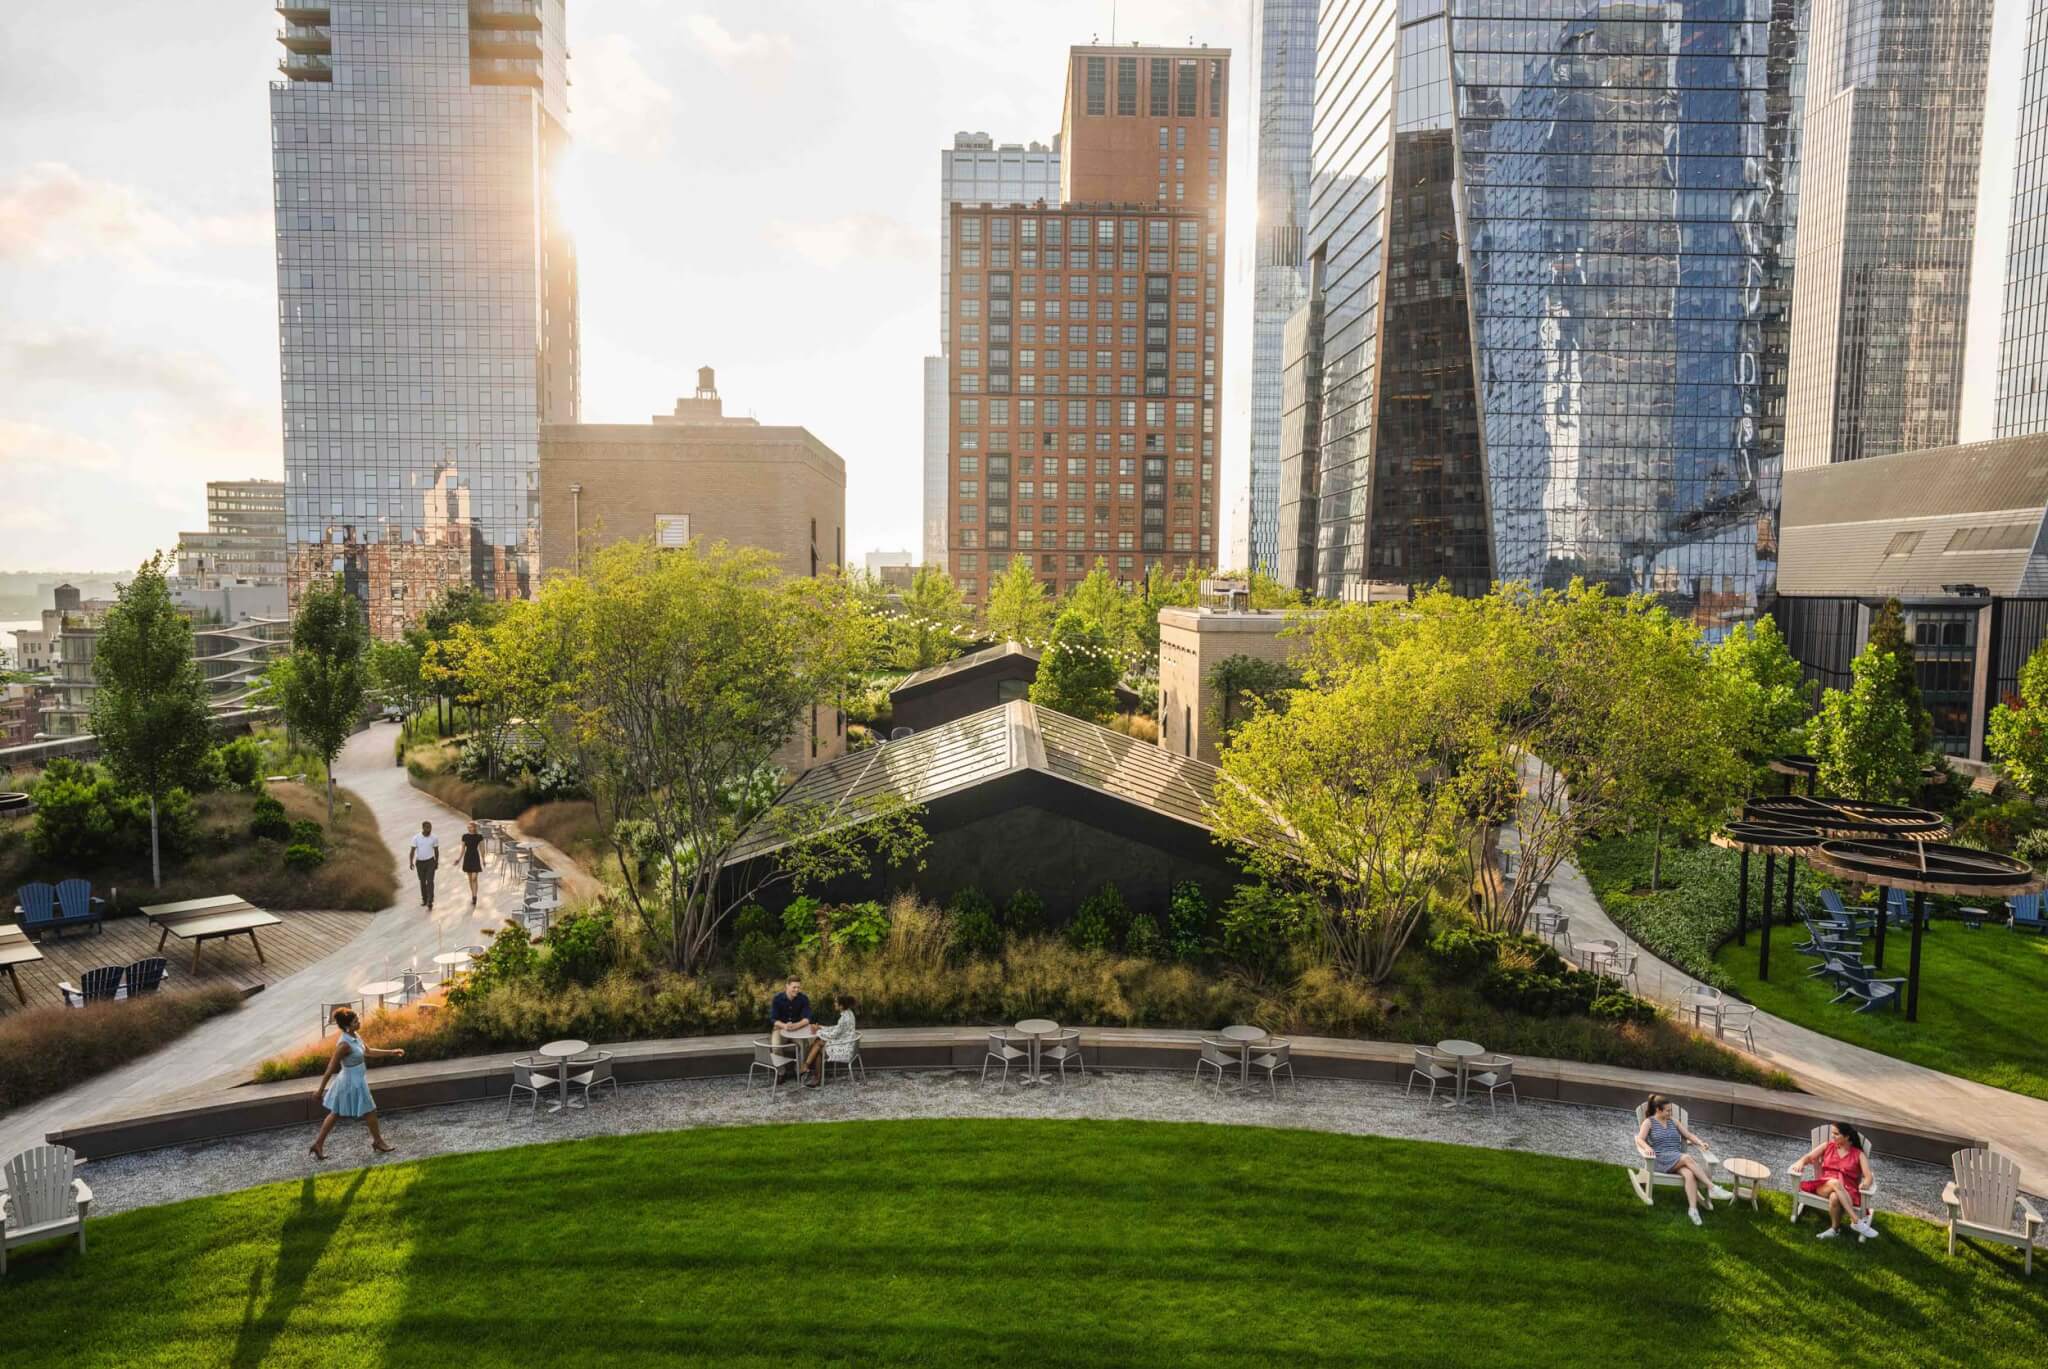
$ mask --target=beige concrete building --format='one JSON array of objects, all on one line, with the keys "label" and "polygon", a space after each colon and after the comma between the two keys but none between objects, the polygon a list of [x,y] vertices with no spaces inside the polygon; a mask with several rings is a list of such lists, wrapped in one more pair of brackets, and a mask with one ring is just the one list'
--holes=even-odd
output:
[{"label": "beige concrete building", "polygon": [[678,400],[673,414],[656,416],[647,424],[543,424],[540,453],[541,561],[543,574],[576,568],[579,552],[614,540],[654,538],[664,545],[683,546],[693,539],[764,548],[777,554],[791,575],[809,575],[844,563],[845,464],[841,458],[807,429],[724,415],[711,368],[705,367],[693,398]]},{"label": "beige concrete building", "polygon": [[[763,548],[776,554],[786,572],[800,577],[832,571],[845,561],[845,463],[804,426],[764,425],[753,418],[724,415],[712,367],[703,367],[694,396],[677,400],[673,414],[654,416],[648,424],[554,424],[541,427],[539,472],[542,575],[574,571],[593,548],[622,539],[652,539],[662,546],[683,547],[694,541]],[[832,709],[815,709],[808,736],[793,743],[777,760],[796,772],[845,752],[844,714]]]},{"label": "beige concrete building", "polygon": [[1297,619],[1280,610],[1261,611],[1204,607],[1173,607],[1160,610],[1159,745],[1177,755],[1217,764],[1224,726],[1218,693],[1210,684],[1211,673],[1219,663],[1237,654],[1274,662],[1286,661],[1307,647],[1305,634],[1282,634]]}]

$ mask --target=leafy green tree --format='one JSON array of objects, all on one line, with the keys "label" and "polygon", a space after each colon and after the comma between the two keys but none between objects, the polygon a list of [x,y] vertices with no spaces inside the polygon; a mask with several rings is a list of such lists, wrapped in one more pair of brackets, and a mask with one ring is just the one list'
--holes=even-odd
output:
[{"label": "leafy green tree", "polygon": [[1101,724],[1115,714],[1117,681],[1120,673],[1102,628],[1070,607],[1060,614],[1028,695],[1031,702]]},{"label": "leafy green tree", "polygon": [[899,608],[890,624],[888,657],[895,668],[912,670],[941,664],[957,656],[969,636],[972,614],[955,582],[941,568],[926,566],[916,570],[910,589],[902,594]]},{"label": "leafy green tree", "polygon": [[1851,664],[1853,681],[1849,691],[1826,690],[1818,712],[1809,725],[1809,748],[1818,763],[1818,781],[1825,791],[1848,798],[1887,802],[1906,802],[1916,795],[1921,782],[1921,759],[1916,722],[1899,679],[1906,669],[1899,656],[1872,640]]},{"label": "leafy green tree", "polygon": [[1000,641],[1044,642],[1053,620],[1053,605],[1043,584],[1034,572],[1029,556],[1013,556],[1007,569],[991,583],[983,620],[989,635]]},{"label": "leafy green tree", "polygon": [[[417,651],[423,663],[434,644],[451,642],[460,627],[487,628],[504,612],[504,606],[486,597],[472,585],[453,585],[443,590],[404,634],[404,640]],[[428,696],[433,698],[436,710],[437,730],[445,737],[452,724],[451,711],[457,703],[457,680],[445,676],[437,680],[425,678]]]},{"label": "leafy green tree", "polygon": [[1893,687],[1913,724],[1916,749],[1922,753],[1931,752],[1933,744],[1933,722],[1918,687],[1915,651],[1905,624],[1902,605],[1897,598],[1887,598],[1873,617],[1866,645],[1896,658],[1901,664]]},{"label": "leafy green tree", "polygon": [[[576,764],[614,841],[625,897],[675,967],[695,971],[707,963],[725,919],[777,883],[803,890],[839,876],[866,872],[875,859],[897,868],[918,860],[925,840],[914,808],[887,794],[844,799],[835,791],[814,802],[793,790],[777,804],[773,760],[817,705],[843,696],[872,661],[879,622],[859,607],[853,587],[837,577],[788,579],[768,552],[717,545],[662,552],[647,542],[619,542],[586,556],[582,573],[551,578],[533,602],[513,609],[502,637],[504,656],[533,662],[517,671],[519,711],[541,722],[551,747]],[[661,855],[651,881],[641,882],[629,832]]]},{"label": "leafy green tree", "polygon": [[338,576],[309,584],[300,597],[292,624],[291,652],[271,664],[268,673],[269,688],[292,731],[319,755],[327,772],[327,825],[333,826],[335,784],[332,773],[333,761],[361,719],[369,683],[368,636],[360,603]]},{"label": "leafy green tree", "polygon": [[1210,671],[1206,684],[1217,693],[1220,731],[1225,746],[1240,723],[1261,710],[1285,710],[1290,692],[1302,686],[1302,678],[1298,669],[1283,661],[1278,662],[1243,654],[1236,654],[1220,660]]},{"label": "leafy green tree", "polygon": [[146,797],[149,805],[152,886],[161,887],[159,807],[174,788],[192,781],[212,744],[212,725],[189,623],[172,603],[164,573],[164,556],[160,552],[140,567],[134,579],[121,587],[98,632],[93,667],[97,686],[92,700],[91,726],[107,768],[119,784]]},{"label": "leafy green tree", "polygon": [[1098,558],[1088,576],[1067,595],[1061,607],[1061,617],[1070,612],[1100,631],[1107,649],[1116,657],[1119,670],[1145,653],[1145,607],[1143,598],[1120,585],[1110,576],[1106,561]]},{"label": "leafy green tree", "polygon": [[1751,772],[1752,784],[1761,780],[1769,760],[1793,752],[1805,744],[1804,729],[1810,710],[1810,688],[1774,620],[1766,616],[1753,625],[1737,624],[1709,656],[1715,688],[1731,738]]},{"label": "leafy green tree", "polygon": [[430,681],[423,675],[424,635],[409,634],[397,640],[372,642],[369,648],[368,670],[376,691],[386,704],[400,710],[408,720],[417,715],[434,692]]},{"label": "leafy green tree", "polygon": [[2018,697],[2010,696],[1991,710],[1986,737],[1987,751],[2013,781],[2033,795],[2048,793],[2048,642],[2034,650],[2018,674]]}]

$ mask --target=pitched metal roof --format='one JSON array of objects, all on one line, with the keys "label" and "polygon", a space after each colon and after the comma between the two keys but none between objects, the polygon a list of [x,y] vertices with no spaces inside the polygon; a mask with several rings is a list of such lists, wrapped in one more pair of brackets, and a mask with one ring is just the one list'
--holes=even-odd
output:
[{"label": "pitched metal roof", "polygon": [[924,688],[1014,656],[1023,656],[1036,664],[1041,658],[1039,653],[1014,640],[961,656],[947,662],[913,672],[898,683],[890,692],[892,696],[911,690]]},{"label": "pitched metal roof", "polygon": [[[1014,700],[905,738],[855,752],[807,772],[786,789],[775,806],[825,807],[842,814],[844,823],[860,822],[877,804],[895,801],[922,806],[963,790],[1023,772],[1035,772],[1106,795],[1206,832],[1211,829],[1205,814],[1220,773],[1212,766],[1078,718],[1022,700]],[[742,837],[726,860],[727,865],[765,855],[786,843],[770,812]]]},{"label": "pitched metal roof", "polygon": [[1976,584],[2001,597],[2048,595],[2048,433],[1883,456],[1790,472],[1785,475],[1778,586],[1781,595],[1943,597],[1943,584]]}]

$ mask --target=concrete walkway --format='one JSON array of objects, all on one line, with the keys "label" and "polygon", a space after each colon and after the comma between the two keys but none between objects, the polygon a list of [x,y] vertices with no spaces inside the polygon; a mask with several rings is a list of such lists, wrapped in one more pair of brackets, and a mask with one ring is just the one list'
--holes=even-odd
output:
[{"label": "concrete walkway", "polygon": [[[1890,1112],[1920,1126],[1987,1137],[2022,1165],[2022,1184],[2032,1193],[2048,1193],[2048,1102],[1950,1075],[1862,1048],[1759,1011],[1754,1018],[1756,1058],[1788,1073],[1808,1092]],[[1550,882],[1551,902],[1569,917],[1574,940],[1611,939],[1638,952],[1637,977],[1642,993],[1691,1016],[1687,996],[1699,981],[1645,951],[1605,915],[1582,873],[1570,862],[1561,864]],[[1802,974],[1806,963],[1791,950],[1797,929],[1775,928],[1773,974]]]},{"label": "concrete walkway", "polygon": [[[0,1156],[43,1142],[46,1132],[110,1113],[139,1109],[195,1092],[241,1083],[261,1060],[317,1038],[320,1003],[352,996],[357,985],[395,977],[397,968],[417,961],[424,972],[437,952],[480,942],[482,929],[497,927],[520,906],[522,889],[501,864],[487,855],[476,908],[472,910],[459,864],[460,840],[467,818],[411,785],[405,770],[392,763],[397,725],[379,724],[351,738],[335,765],[336,778],[370,808],[398,869],[399,891],[395,904],[365,920],[362,933],[324,959],[268,985],[238,1010],[212,1020],[162,1050],[0,1119]],[[444,851],[436,879],[436,905],[431,917],[421,905],[417,880],[406,867],[407,844],[423,821],[431,821]]]}]

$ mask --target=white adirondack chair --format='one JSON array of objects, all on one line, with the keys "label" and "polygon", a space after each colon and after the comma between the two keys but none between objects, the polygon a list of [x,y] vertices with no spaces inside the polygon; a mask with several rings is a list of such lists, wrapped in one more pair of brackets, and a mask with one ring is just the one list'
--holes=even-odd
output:
[{"label": "white adirondack chair", "polygon": [[67,1148],[43,1144],[20,1153],[5,1165],[6,1192],[0,1195],[0,1276],[6,1272],[6,1249],[33,1242],[75,1234],[81,1254],[86,1249],[85,1222],[94,1195],[84,1181],[73,1177],[76,1154]]},{"label": "white adirondack chair", "polygon": [[[1683,1186],[1684,1181],[1681,1175],[1655,1172],[1653,1157],[1638,1150],[1638,1161],[1627,1170],[1631,1186],[1642,1203],[1652,1206],[1654,1186]],[[1647,1103],[1641,1103],[1634,1110],[1634,1124],[1630,1138],[1631,1148],[1638,1145],[1636,1137],[1646,1114]],[[1704,1148],[1693,1148],[1695,1153],[1706,1165],[1710,1174],[1721,1164],[1720,1158]],[[1673,1104],[1673,1121],[1689,1132],[1689,1114],[1684,1107]],[[1699,1190],[1699,1200],[1708,1210],[1712,1210],[1712,1201],[1705,1186]]]},{"label": "white adirondack chair", "polygon": [[[1823,1196],[1804,1192],[1795,1186],[1791,1192],[1792,1204],[1789,1220],[1796,1223],[1802,1211],[1810,1209],[1826,1213],[1829,1207],[1828,1200]],[[1879,1177],[1873,1168],[1871,1182],[1867,1185],[1859,1185],[1859,1203],[1855,1208],[1855,1220],[1868,1223],[1874,1210],[1873,1194],[1878,1185]],[[1830,1140],[1831,1126],[1823,1123],[1810,1131],[1810,1144],[1814,1147],[1822,1146]],[[1807,1166],[1800,1178],[1805,1179],[1816,1179],[1820,1176],[1818,1162]]]},{"label": "white adirondack chair", "polygon": [[2011,1158],[1979,1147],[1955,1152],[1952,1161],[1954,1180],[1944,1188],[1942,1199],[1948,1213],[1948,1254],[1954,1255],[1957,1235],[2015,1246],[2025,1251],[2025,1270],[2030,1276],[2033,1250],[2043,1218],[2019,1189],[2020,1169]]}]

